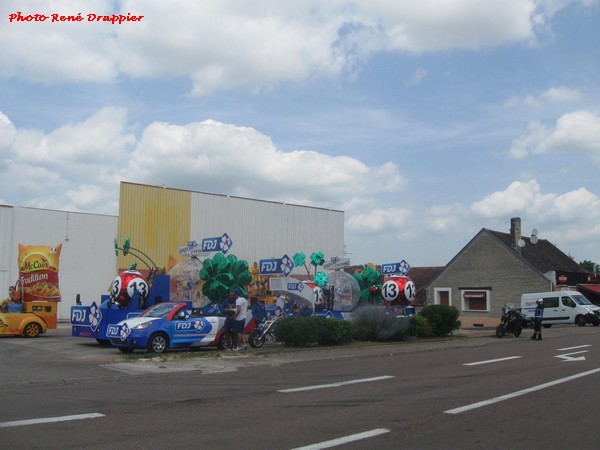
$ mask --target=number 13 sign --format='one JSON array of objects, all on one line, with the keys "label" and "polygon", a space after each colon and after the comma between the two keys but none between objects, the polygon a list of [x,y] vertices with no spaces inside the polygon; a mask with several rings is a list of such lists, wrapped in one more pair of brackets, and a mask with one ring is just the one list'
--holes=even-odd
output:
[{"label": "number 13 sign", "polygon": [[407,302],[409,303],[413,301],[416,295],[416,288],[414,283],[408,277],[402,276],[391,276],[383,285],[381,291],[383,299],[391,302],[396,301],[403,303]]}]

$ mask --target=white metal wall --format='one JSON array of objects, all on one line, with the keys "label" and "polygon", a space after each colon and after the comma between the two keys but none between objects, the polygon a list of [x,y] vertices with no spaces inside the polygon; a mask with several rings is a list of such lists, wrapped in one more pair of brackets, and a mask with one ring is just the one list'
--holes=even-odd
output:
[{"label": "white metal wall", "polygon": [[11,271],[12,265],[16,266],[18,261],[12,261],[11,259],[13,219],[14,208],[10,206],[0,205],[0,290],[0,300],[8,296],[8,286],[16,281],[16,278],[12,279],[13,275]]},{"label": "white metal wall", "polygon": [[[244,198],[193,192],[191,202],[191,238],[200,243],[203,238],[220,236],[227,232],[233,242],[233,246],[229,253],[235,254],[239,259],[245,259],[251,264],[262,259],[279,258],[286,254],[291,257],[298,252],[305,253],[308,265],[310,265],[310,254],[317,251],[323,252],[326,260],[336,257],[344,258],[344,212],[340,211]],[[305,268],[300,268],[297,273],[304,273]]]},{"label": "white metal wall", "polygon": [[89,304],[94,300],[99,301],[100,295],[107,292],[110,283],[116,274],[116,260],[113,241],[116,236],[118,217],[112,216],[18,207],[6,208],[0,208],[1,249],[0,278],[0,298],[4,298],[8,291],[8,286],[18,280],[18,244],[56,246],[62,243],[62,249],[60,257],[59,278],[62,300],[59,304],[58,313],[58,320],[69,320],[70,307],[75,304],[76,294],[81,294],[82,303]]}]

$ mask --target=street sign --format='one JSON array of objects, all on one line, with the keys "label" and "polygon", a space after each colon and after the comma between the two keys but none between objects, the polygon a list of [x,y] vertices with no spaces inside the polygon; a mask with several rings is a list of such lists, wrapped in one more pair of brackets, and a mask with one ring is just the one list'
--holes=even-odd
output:
[{"label": "street sign", "polygon": [[294,267],[293,261],[289,257],[288,255],[284,255],[282,258],[264,259],[259,261],[259,271],[261,275],[283,274],[284,276],[288,276],[292,271]]},{"label": "street sign", "polygon": [[232,246],[233,242],[229,236],[225,233],[220,237],[216,237],[206,238],[202,239],[202,244],[201,248],[203,252],[221,252],[225,255]]},{"label": "street sign", "polygon": [[382,275],[390,275],[397,274],[406,275],[411,267],[405,260],[400,261],[402,262],[396,263],[382,264]]}]

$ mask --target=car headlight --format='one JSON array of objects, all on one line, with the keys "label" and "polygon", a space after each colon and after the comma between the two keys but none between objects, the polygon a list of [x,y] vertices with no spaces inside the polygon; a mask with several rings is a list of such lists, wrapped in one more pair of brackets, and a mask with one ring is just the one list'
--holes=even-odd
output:
[{"label": "car headlight", "polygon": [[141,330],[146,328],[150,326],[152,322],[148,321],[150,322],[145,322],[135,326],[136,327],[132,327],[132,330]]}]

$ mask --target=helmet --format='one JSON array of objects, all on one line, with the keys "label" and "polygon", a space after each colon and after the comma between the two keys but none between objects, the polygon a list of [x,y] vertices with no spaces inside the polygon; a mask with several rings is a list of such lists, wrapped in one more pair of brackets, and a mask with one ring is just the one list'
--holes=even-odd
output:
[{"label": "helmet", "polygon": [[541,298],[537,299],[537,302],[536,300],[537,305],[541,305],[539,306],[543,305],[543,300],[544,299]]}]

